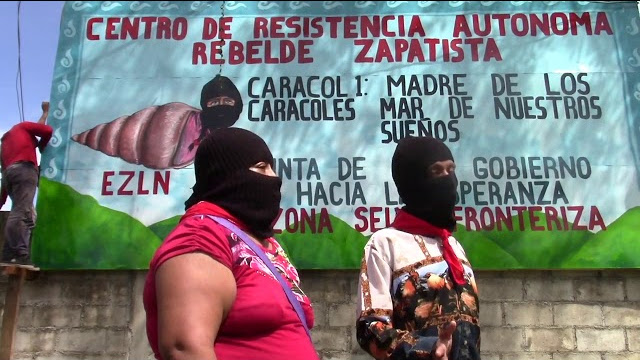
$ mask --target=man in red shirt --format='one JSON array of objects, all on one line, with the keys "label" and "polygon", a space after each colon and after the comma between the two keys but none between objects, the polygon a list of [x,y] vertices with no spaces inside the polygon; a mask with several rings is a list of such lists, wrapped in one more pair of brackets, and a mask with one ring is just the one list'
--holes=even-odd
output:
[{"label": "man in red shirt", "polygon": [[52,127],[45,124],[49,108],[49,102],[42,102],[43,113],[37,123],[25,121],[17,124],[2,136],[1,145],[0,164],[2,168],[2,179],[0,193],[0,207],[5,204],[8,195],[12,201],[11,211],[5,225],[5,241],[0,265],[14,265],[34,270],[38,270],[31,261],[30,254],[30,242],[31,232],[35,225],[36,214],[33,203],[38,182],[39,172],[38,163],[35,150],[36,146],[42,152],[51,138],[53,131]]}]

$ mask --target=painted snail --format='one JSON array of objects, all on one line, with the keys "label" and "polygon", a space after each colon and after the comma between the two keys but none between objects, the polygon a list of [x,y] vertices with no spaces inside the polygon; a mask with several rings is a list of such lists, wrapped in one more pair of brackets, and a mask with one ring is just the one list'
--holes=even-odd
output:
[{"label": "painted snail", "polygon": [[229,78],[218,75],[202,88],[200,104],[203,111],[186,104],[177,102],[144,108],[131,115],[123,116],[109,122],[101,124],[70,137],[76,142],[110,156],[117,157],[130,163],[137,164],[153,169],[181,168],[189,165],[193,162],[200,140],[215,128],[230,127],[238,120],[243,106],[239,91]]}]

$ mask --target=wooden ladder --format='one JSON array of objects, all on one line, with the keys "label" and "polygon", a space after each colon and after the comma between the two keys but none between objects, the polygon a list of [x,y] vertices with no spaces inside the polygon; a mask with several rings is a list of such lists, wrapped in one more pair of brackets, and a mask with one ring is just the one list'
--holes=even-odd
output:
[{"label": "wooden ladder", "polygon": [[13,357],[13,352],[19,314],[20,300],[21,291],[25,280],[31,280],[37,276],[39,272],[15,266],[7,266],[3,268],[2,273],[8,276],[8,282],[5,297],[3,318],[2,321],[2,328],[0,334],[0,360],[11,360]]}]

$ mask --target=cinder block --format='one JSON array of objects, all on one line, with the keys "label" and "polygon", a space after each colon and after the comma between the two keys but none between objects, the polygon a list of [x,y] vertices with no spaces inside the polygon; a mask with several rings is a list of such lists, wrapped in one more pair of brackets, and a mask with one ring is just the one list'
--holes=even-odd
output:
[{"label": "cinder block", "polygon": [[55,353],[38,354],[35,356],[35,360],[84,360],[85,356],[82,354],[73,354],[54,352]]},{"label": "cinder block", "polygon": [[481,329],[481,350],[484,351],[500,353],[514,352],[521,352],[524,348],[524,342],[523,329],[514,327],[488,327],[486,326]]},{"label": "cinder block", "polygon": [[628,300],[631,301],[640,301],[640,277],[634,276],[633,277],[629,277],[625,279],[626,287],[626,295]]},{"label": "cinder block", "polygon": [[74,272],[62,273],[58,273],[57,280],[61,287],[63,296],[65,303],[78,304],[103,305],[107,305],[115,303],[117,305],[128,305],[131,301],[131,293],[132,273],[125,271],[92,271],[78,273]]},{"label": "cinder block", "polygon": [[624,283],[622,280],[610,279],[605,280],[595,278],[597,279],[581,279],[575,281],[576,287],[576,301],[591,301],[595,302],[608,301],[624,301]]},{"label": "cinder block", "polygon": [[362,353],[352,354],[350,354],[349,360],[372,360],[373,358],[368,354],[363,351]]},{"label": "cinder block", "polygon": [[[33,317],[34,307],[30,305],[21,305],[19,309],[18,318],[18,328],[30,328],[35,326]],[[3,316],[3,311],[0,311],[0,316]]]},{"label": "cinder block", "polygon": [[40,328],[45,328],[49,327],[56,328],[75,327],[80,326],[81,320],[81,313],[82,309],[80,305],[45,305],[36,307],[33,310],[33,318],[32,322],[33,326]]},{"label": "cinder block", "polygon": [[640,326],[640,303],[634,302],[623,302],[621,303],[613,303],[610,305],[606,305],[603,307],[604,319],[605,326],[618,327],[635,327]]},{"label": "cinder block", "polygon": [[324,295],[329,284],[329,281],[323,277],[322,277],[320,272],[307,270],[299,271],[300,280],[300,284],[301,288],[313,303],[325,302],[325,295]]},{"label": "cinder block", "polygon": [[355,316],[356,312],[355,305],[349,304],[337,304],[330,306],[328,314],[329,324],[330,327],[341,327],[339,326],[353,327],[355,326],[356,318]]},{"label": "cinder block", "polygon": [[128,344],[130,343],[129,334],[126,328],[115,328],[113,329],[108,329],[105,331],[106,335],[106,345],[104,349],[105,352],[111,354],[120,354],[128,352]]},{"label": "cinder block", "polygon": [[374,360],[371,356],[367,354],[366,357],[359,355],[355,355],[348,352],[324,352],[326,353],[322,353],[321,360],[354,360],[359,357],[363,360]]},{"label": "cinder block", "polygon": [[573,329],[559,328],[542,328],[538,329],[525,329],[525,341],[527,345],[526,347],[528,351],[537,352],[543,352],[554,353],[575,350],[575,344]]},{"label": "cinder block", "polygon": [[360,346],[357,340],[356,328],[354,325],[351,329],[350,333],[350,345],[352,354],[359,354],[359,353],[368,355]]},{"label": "cinder block", "polygon": [[481,352],[481,356],[482,360],[501,360],[500,358],[500,354],[494,353],[489,353],[482,351]]},{"label": "cinder block", "polygon": [[313,342],[317,351],[329,351],[346,352],[350,350],[349,335],[349,328],[332,328],[331,330],[323,329],[316,329],[311,333]]},{"label": "cinder block", "polygon": [[351,281],[357,281],[357,277],[353,279],[347,278],[346,276],[334,278],[331,284],[327,286],[324,295],[324,299],[328,304],[341,303],[351,303],[350,285]]},{"label": "cinder block", "polygon": [[569,279],[556,279],[552,277],[547,278],[535,279],[527,279],[524,284],[525,290],[525,299],[535,301],[549,301],[553,302],[558,301],[574,301],[574,290],[573,281]]},{"label": "cinder block", "polygon": [[30,353],[18,353],[14,352],[12,358],[12,360],[33,360],[33,355]]},{"label": "cinder block", "polygon": [[63,304],[64,300],[62,293],[62,284],[44,274],[40,278],[34,281],[25,282],[20,295],[20,301],[21,305],[35,305],[39,304],[58,305]]},{"label": "cinder block", "polygon": [[577,329],[576,332],[577,346],[577,350],[581,352],[589,352],[593,351],[608,352],[619,352],[625,350],[625,335],[623,329]]},{"label": "cinder block", "polygon": [[38,354],[35,356],[35,360],[83,360],[86,358],[85,355],[77,353],[75,354],[65,353],[53,352],[55,353]]},{"label": "cinder block", "polygon": [[506,325],[525,326],[545,326],[553,324],[553,314],[552,307],[548,304],[526,303],[504,303],[505,321]]},{"label": "cinder block", "polygon": [[[502,356],[502,360],[552,360],[552,355],[548,353],[532,352],[521,352],[519,353],[512,353],[506,354]],[[484,360],[484,356],[483,359]]]},{"label": "cinder block", "polygon": [[[560,270],[558,271],[552,271],[551,273],[552,277],[559,279],[566,279],[573,280],[582,278],[586,279],[603,278],[603,272],[598,270]],[[604,274],[612,273],[614,271],[608,270]]]},{"label": "cinder block", "polygon": [[620,353],[605,353],[603,359],[606,360],[640,360],[640,353],[636,352],[622,352]]},{"label": "cinder block", "polygon": [[629,350],[633,352],[640,352],[640,329],[626,329],[626,332],[629,345]]},{"label": "cinder block", "polygon": [[[112,278],[110,275],[108,282],[109,286],[109,290],[111,297],[111,304],[129,306],[132,300],[131,287],[132,277],[131,279],[132,274],[121,272],[123,273],[118,272]],[[133,296],[139,296],[142,294],[133,294]]]},{"label": "cinder block", "polygon": [[102,353],[106,345],[106,330],[102,329],[73,328],[75,329],[68,329],[56,333],[56,350],[63,352],[85,352],[91,354],[97,354]]},{"label": "cinder block", "polygon": [[117,326],[124,327],[128,325],[130,318],[129,313],[130,309],[129,306],[121,306],[113,304],[112,305],[102,306],[96,306],[88,305],[84,307],[82,311],[83,319],[82,325],[86,327],[104,327]]},{"label": "cinder block", "polygon": [[64,302],[68,304],[83,305],[91,304],[92,305],[107,305],[112,303],[111,298],[110,289],[107,282],[96,282],[93,280],[88,280],[80,278],[61,284],[62,292],[64,295]]},{"label": "cinder block", "polygon": [[497,302],[480,302],[480,310],[479,317],[481,329],[484,326],[499,326],[503,325],[503,314],[502,307],[501,303]]},{"label": "cinder block", "polygon": [[[355,299],[357,299],[358,292],[359,289],[358,284],[359,286],[359,281],[360,269],[359,269],[352,271],[352,278],[353,280],[349,282],[350,286],[350,292]],[[356,301],[358,300],[353,300]]]},{"label": "cinder block", "polygon": [[602,309],[600,304],[580,304],[572,303],[570,304],[556,304],[553,306],[554,316],[554,324],[561,326],[601,326],[603,322]]},{"label": "cinder block", "polygon": [[120,360],[127,359],[127,354],[95,354],[91,355],[75,353],[56,353],[49,355],[37,356],[35,360]]},{"label": "cinder block", "polygon": [[523,301],[523,281],[520,279],[509,279],[497,278],[489,279],[477,278],[480,306],[482,306],[483,301]]},{"label": "cinder block", "polygon": [[315,327],[324,327],[329,325],[327,315],[327,311],[326,304],[322,302],[312,302],[312,306],[314,311],[315,323]]},{"label": "cinder block", "polygon": [[34,330],[26,331],[18,330],[16,333],[14,348],[14,352],[27,353],[42,352],[53,351],[55,347],[55,333],[50,330]]},{"label": "cinder block", "polygon": [[553,359],[556,360],[602,360],[600,353],[582,353],[584,352],[577,353],[573,352],[575,353],[559,353],[553,354]]}]

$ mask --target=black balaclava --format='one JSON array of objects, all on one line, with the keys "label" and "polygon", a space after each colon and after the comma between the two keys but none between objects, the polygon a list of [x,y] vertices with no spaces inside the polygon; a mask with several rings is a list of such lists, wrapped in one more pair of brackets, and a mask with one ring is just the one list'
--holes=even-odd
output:
[{"label": "black balaclava", "polygon": [[431,137],[407,137],[399,141],[392,159],[392,175],[400,196],[405,204],[405,210],[413,215],[430,223],[435,226],[452,231],[455,227],[454,208],[456,200],[456,190],[458,182],[454,173],[439,177],[433,177],[428,169],[434,162],[449,160],[454,160],[451,151],[443,142]]},{"label": "black balaclava", "polygon": [[214,130],[203,140],[197,150],[194,163],[196,183],[193,188],[193,194],[185,203],[185,209],[189,208],[200,201],[207,201],[220,206],[238,219],[247,226],[252,234],[262,239],[273,236],[273,224],[279,212],[281,196],[280,190],[282,182],[280,178],[261,174],[248,169],[259,162],[265,162],[272,165],[274,160],[270,151],[264,140],[252,132],[238,128],[223,128]]},{"label": "black balaclava", "polygon": [[[229,127],[235,124],[241,114],[243,107],[242,98],[238,89],[230,79],[224,76],[218,75],[202,87],[200,103],[202,109],[203,129],[213,130],[212,129]],[[207,101],[215,97],[226,96],[235,100],[235,105],[220,105],[211,107],[207,107]]]}]

